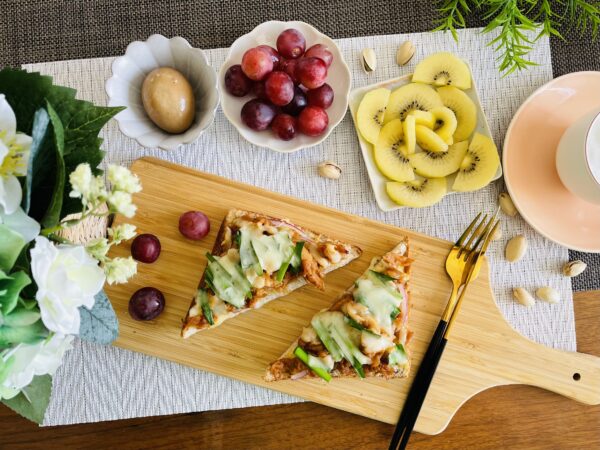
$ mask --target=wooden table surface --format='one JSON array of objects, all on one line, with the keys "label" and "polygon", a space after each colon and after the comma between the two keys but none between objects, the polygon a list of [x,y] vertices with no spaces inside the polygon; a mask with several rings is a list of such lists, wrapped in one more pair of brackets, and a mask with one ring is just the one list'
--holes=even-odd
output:
[{"label": "wooden table surface", "polygon": [[[393,430],[392,426],[312,403],[305,403],[134,419],[90,424],[41,428],[14,413],[4,405],[0,405],[0,449],[96,448],[101,449],[117,448],[121,450],[146,448],[177,449],[185,448],[218,449],[345,448],[386,449]],[[413,434],[409,449],[435,448],[440,449],[588,449],[600,447],[600,406],[586,406],[549,392],[526,386],[504,386],[485,391],[468,401],[458,412],[445,432],[436,436]],[[574,298],[578,346],[579,351],[600,356],[600,291],[575,293]]]}]

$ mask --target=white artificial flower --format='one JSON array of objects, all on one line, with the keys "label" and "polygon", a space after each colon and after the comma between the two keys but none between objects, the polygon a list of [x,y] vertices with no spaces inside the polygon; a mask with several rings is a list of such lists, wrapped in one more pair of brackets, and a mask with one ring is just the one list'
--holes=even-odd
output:
[{"label": "white artificial flower", "polygon": [[50,330],[62,334],[75,334],[79,333],[80,319],[79,307],[83,305],[90,310],[94,304],[94,296],[102,289],[105,279],[103,270],[98,266],[98,262],[88,254],[83,246],[62,245],[54,246],[46,237],[38,236],[35,240],[35,246],[31,251],[31,271],[38,288],[36,295],[44,325]]},{"label": "white artificial flower", "polygon": [[9,215],[16,211],[20,204],[22,199],[22,192],[21,185],[17,178],[26,175],[32,138],[16,131],[16,117],[11,107],[3,94],[0,94],[0,206],[3,210],[5,214]]},{"label": "white artificial flower", "polygon": [[94,176],[88,163],[81,163],[76,168],[69,176],[69,181],[73,190],[68,195],[73,198],[81,198],[84,205],[91,204],[95,204],[102,201],[106,198],[107,193],[104,181],[101,176]]},{"label": "white artificial flower", "polygon": [[117,257],[104,263],[103,267],[106,275],[106,279],[109,284],[119,284],[126,283],[129,278],[136,274],[137,270],[137,262],[131,257],[125,258]]},{"label": "white artificial flower", "polygon": [[25,387],[31,383],[34,377],[47,374],[54,375],[61,362],[66,351],[72,348],[73,336],[57,334],[53,334],[52,336],[36,344],[20,344],[9,350],[2,357],[2,363],[4,366],[0,379],[0,398],[8,399],[14,397]]},{"label": "white artificial flower", "polygon": [[107,238],[96,238],[87,243],[85,248],[88,253],[94,258],[99,261],[103,261],[105,259],[108,252],[110,248]]},{"label": "white artificial flower", "polygon": [[115,211],[129,218],[134,216],[137,208],[132,202],[132,195],[123,191],[112,191],[108,196],[107,201],[110,207]]},{"label": "white artificial flower", "polygon": [[113,244],[117,245],[124,241],[128,240],[132,238],[136,235],[136,226],[129,224],[122,224],[112,228],[108,228],[108,233],[112,238]]},{"label": "white artificial flower", "polygon": [[136,193],[141,191],[141,185],[137,176],[133,174],[130,170],[125,167],[116,165],[108,165],[108,180],[112,185],[114,190],[123,191],[131,194]]},{"label": "white artificial flower", "polygon": [[92,187],[92,183],[93,175],[89,164],[79,164],[73,172],[69,175],[69,179],[72,189],[69,196],[73,198],[78,198],[87,199],[90,195]]},{"label": "white artificial flower", "polygon": [[14,231],[22,235],[26,243],[32,241],[40,232],[40,224],[25,213],[21,207],[18,207],[13,213],[9,215],[4,212],[0,206],[0,224],[3,224],[10,228]]}]

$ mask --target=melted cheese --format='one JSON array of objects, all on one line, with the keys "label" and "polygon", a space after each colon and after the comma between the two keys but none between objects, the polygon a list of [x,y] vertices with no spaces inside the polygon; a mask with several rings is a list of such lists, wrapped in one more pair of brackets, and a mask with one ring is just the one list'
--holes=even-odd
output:
[{"label": "melted cheese", "polygon": [[293,249],[293,244],[287,231],[280,231],[273,235],[267,235],[263,234],[263,230],[264,226],[261,227],[256,224],[248,224],[243,226],[244,232],[248,233],[252,242],[252,246],[261,266],[266,273],[271,274],[279,269],[289,258]]},{"label": "melted cheese", "polygon": [[399,308],[400,304],[400,300],[389,292],[384,286],[378,285],[367,279],[362,278],[358,280],[356,289],[354,291],[354,297],[357,301],[366,305],[369,311],[375,318],[380,327],[389,335],[393,335],[393,330],[391,314],[395,308]]},{"label": "melted cheese", "polygon": [[366,354],[373,354],[381,352],[389,348],[395,346],[392,340],[383,336],[377,336],[371,333],[364,331],[361,334],[361,344],[363,349]]}]

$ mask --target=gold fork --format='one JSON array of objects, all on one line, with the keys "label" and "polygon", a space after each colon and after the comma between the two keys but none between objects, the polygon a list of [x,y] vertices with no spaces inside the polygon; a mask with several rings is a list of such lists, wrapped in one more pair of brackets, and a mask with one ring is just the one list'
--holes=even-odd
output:
[{"label": "gold fork", "polygon": [[[477,278],[483,259],[491,237],[500,223],[496,221],[497,211],[488,221],[486,214],[480,222],[481,212],[475,218],[451,249],[446,261],[446,270],[453,283],[453,289],[441,319],[426,352],[407,398],[389,447],[390,450],[402,449],[406,447],[445,347],[450,330],[455,321],[467,288],[470,282]],[[462,291],[458,294],[462,286]]]},{"label": "gold fork", "polygon": [[[457,302],[459,288],[467,281],[468,272],[467,267],[471,262],[474,251],[488,232],[498,214],[498,210],[487,223],[487,213],[479,220],[483,214],[479,213],[474,219],[453,246],[446,260],[446,271],[452,282],[453,286],[448,302],[442,316],[442,320],[448,322]],[[474,280],[478,277],[480,263],[473,272],[471,279]],[[470,232],[474,229],[473,233]]]}]

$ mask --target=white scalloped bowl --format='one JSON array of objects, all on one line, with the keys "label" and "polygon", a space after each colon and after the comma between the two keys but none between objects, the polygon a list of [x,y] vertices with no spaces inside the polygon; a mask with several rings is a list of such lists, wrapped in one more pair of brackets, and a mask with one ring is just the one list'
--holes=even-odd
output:
[{"label": "white scalloped bowl", "polygon": [[[125,55],[117,58],[112,65],[112,77],[107,80],[105,87],[109,99],[108,106],[123,106],[128,107],[115,117],[123,134],[134,139],[143,147],[158,147],[165,150],[173,150],[180,146],[195,141],[213,122],[219,102],[219,97],[216,74],[202,50],[193,47],[182,37],[169,38],[156,34],[151,36],[145,41],[135,41],[128,45]],[[190,83],[194,92],[196,113],[194,121],[188,130],[179,134],[171,134],[162,130],[151,121],[144,109],[141,96],[141,88],[143,81],[148,73],[159,67],[171,67],[181,72]]]},{"label": "white scalloped bowl", "polygon": [[[348,100],[351,84],[351,74],[339,48],[335,42],[312,26],[306,23],[298,21],[283,22],[279,21],[268,21],[259,25],[249,33],[238,38],[230,47],[228,55],[219,72],[218,81],[221,94],[221,106],[226,117],[238,131],[240,135],[252,144],[270,149],[279,152],[288,153],[316,145],[324,141],[345,116],[348,105]],[[243,54],[249,49],[264,44],[275,47],[278,35],[287,28],[296,28],[305,36],[307,48],[316,44],[325,44],[332,53],[334,58],[332,63],[328,70],[327,83],[334,89],[334,103],[326,110],[329,117],[329,125],[325,133],[315,138],[298,133],[290,142],[281,140],[268,130],[260,132],[255,131],[247,127],[241,120],[240,112],[244,104],[251,99],[251,95],[239,98],[227,93],[224,83],[225,72],[230,66],[241,63]]]}]

